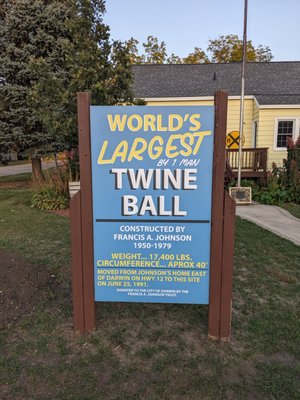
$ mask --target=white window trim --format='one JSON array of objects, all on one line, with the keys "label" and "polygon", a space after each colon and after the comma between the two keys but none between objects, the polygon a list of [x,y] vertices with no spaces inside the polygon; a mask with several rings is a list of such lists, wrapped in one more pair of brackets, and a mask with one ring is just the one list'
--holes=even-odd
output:
[{"label": "white window trim", "polygon": [[[255,148],[254,144],[255,145],[256,143],[256,147],[257,149],[258,136],[258,132],[259,128],[258,124],[258,120],[254,120],[253,122],[252,120],[252,136],[251,140],[252,148]],[[255,136],[255,123],[257,126],[256,135],[256,139]]]},{"label": "white window trim", "polygon": [[288,149],[285,147],[277,147],[277,142],[278,126],[278,122],[281,121],[294,121],[293,128],[293,140],[296,140],[297,132],[299,133],[300,131],[300,118],[298,117],[293,116],[291,117],[283,116],[285,117],[277,117],[275,118],[274,135],[274,142],[273,150],[276,151],[285,151]]},{"label": "white window trim", "polygon": [[259,109],[299,109],[300,107],[300,105],[298,104],[275,104],[273,105],[259,105]]}]

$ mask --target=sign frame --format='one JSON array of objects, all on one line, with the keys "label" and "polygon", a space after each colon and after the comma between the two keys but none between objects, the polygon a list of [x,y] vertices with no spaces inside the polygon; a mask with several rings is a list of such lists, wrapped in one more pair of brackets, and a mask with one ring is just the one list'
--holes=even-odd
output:
[{"label": "sign frame", "polygon": [[[209,304],[209,273],[211,222],[214,112],[214,106],[145,106],[91,106],[92,181],[94,225],[95,301],[167,303],[188,304]],[[149,130],[149,118],[152,124]]]},{"label": "sign frame", "polygon": [[[208,317],[208,335],[211,339],[228,341],[230,336],[231,318],[233,253],[235,217],[235,203],[224,189],[225,158],[228,93],[224,91],[215,92],[214,100],[215,110],[214,135],[212,195],[211,234],[210,271]],[[90,116],[91,94],[87,92],[77,93],[78,119],[79,153],[81,177],[81,189],[71,200],[70,208],[71,214],[72,269],[73,320],[75,332],[82,334],[94,330],[96,326],[94,291],[94,270],[92,188],[91,157]]]}]

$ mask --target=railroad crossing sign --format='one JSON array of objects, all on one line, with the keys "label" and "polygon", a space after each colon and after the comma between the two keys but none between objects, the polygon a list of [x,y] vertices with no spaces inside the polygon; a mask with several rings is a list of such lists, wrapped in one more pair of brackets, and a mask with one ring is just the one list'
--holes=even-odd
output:
[{"label": "railroad crossing sign", "polygon": [[[229,149],[237,149],[239,148],[240,132],[238,131],[233,131],[229,133],[228,133],[226,137],[226,147]],[[242,148],[244,144],[245,142],[245,138],[243,134],[242,143]]]}]

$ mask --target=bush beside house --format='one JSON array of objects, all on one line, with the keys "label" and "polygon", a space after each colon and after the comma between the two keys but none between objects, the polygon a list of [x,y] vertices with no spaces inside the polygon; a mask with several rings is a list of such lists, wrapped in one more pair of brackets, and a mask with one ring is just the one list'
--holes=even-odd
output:
[{"label": "bush beside house", "polygon": [[296,141],[290,139],[287,144],[287,159],[283,159],[283,168],[278,168],[274,162],[272,166],[272,172],[268,173],[267,181],[264,185],[260,185],[254,181],[243,179],[242,182],[242,186],[252,188],[252,196],[253,200],[264,204],[273,205],[281,205],[285,203],[291,203],[300,204],[300,135]]}]

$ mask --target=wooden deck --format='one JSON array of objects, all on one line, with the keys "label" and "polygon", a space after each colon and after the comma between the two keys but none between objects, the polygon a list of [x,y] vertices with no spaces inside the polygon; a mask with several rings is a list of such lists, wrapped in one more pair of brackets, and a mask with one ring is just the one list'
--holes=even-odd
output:
[{"label": "wooden deck", "polygon": [[[268,148],[246,148],[242,150],[242,160],[241,177],[249,179],[258,179],[262,181],[266,180],[267,174],[267,164]],[[238,149],[226,149],[226,163],[227,179],[230,180],[237,178],[238,170]]]}]

